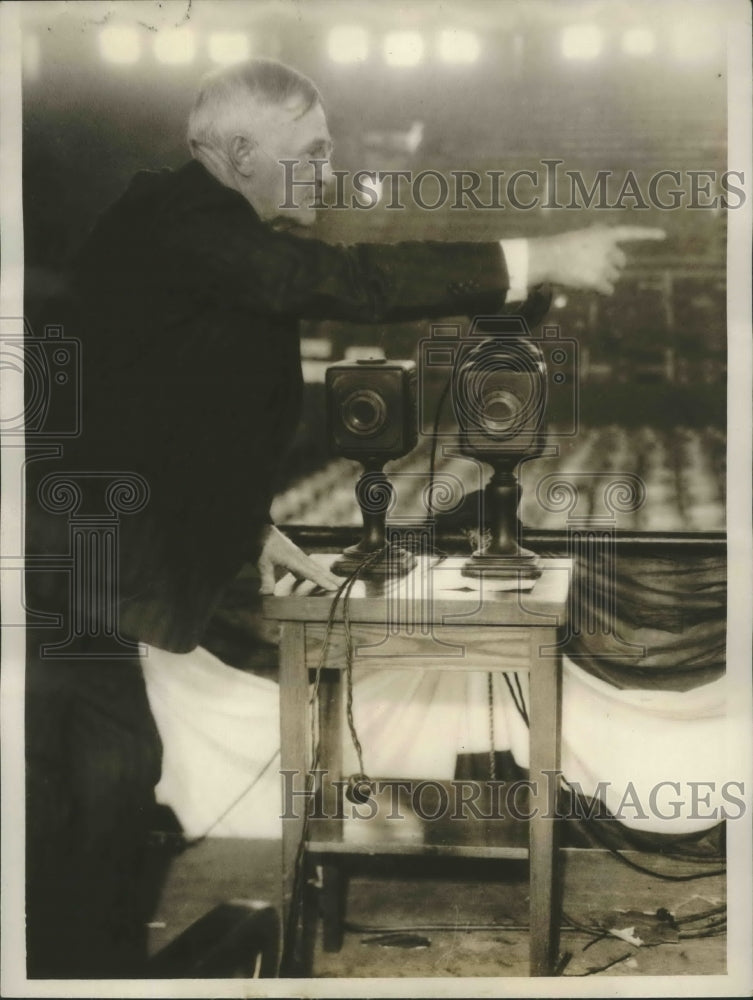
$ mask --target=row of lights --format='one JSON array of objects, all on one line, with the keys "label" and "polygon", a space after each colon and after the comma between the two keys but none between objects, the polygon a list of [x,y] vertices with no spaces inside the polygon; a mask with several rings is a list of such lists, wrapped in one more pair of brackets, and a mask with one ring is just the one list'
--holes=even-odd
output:
[{"label": "row of lights", "polygon": [[[343,25],[332,29],[329,35],[327,47],[330,58],[335,62],[349,64],[364,62],[369,57],[370,43],[367,31],[361,27]],[[437,52],[442,61],[452,64],[472,64],[480,56],[481,46],[478,38],[474,33],[461,29],[448,29],[440,32],[437,38]],[[425,41],[420,33],[412,31],[397,31],[386,34],[383,40],[383,56],[386,63],[392,66],[412,66],[421,62],[425,52]]]},{"label": "row of lights", "polygon": [[[134,64],[141,58],[143,37],[137,29],[126,26],[105,26],[99,33],[99,47],[102,58],[114,64]],[[370,39],[367,31],[360,27],[343,25],[331,29],[327,42],[328,54],[333,61],[342,64],[362,64],[370,55]],[[594,24],[578,24],[565,28],[560,39],[562,56],[569,60],[589,61],[599,57],[605,49],[605,33]],[[195,32],[188,26],[157,33],[153,40],[154,55],[162,63],[175,65],[191,63],[199,50]],[[473,64],[481,54],[481,42],[475,33],[461,29],[447,29],[438,33],[435,50],[441,60],[450,64]],[[383,39],[383,58],[389,66],[415,66],[423,60],[426,49],[425,39],[420,33],[412,31],[388,32]],[[700,59],[714,52],[719,38],[700,24],[676,25],[673,40],[674,55],[686,59]],[[214,63],[224,65],[245,60],[251,56],[250,38],[247,33],[215,31],[209,34],[206,41],[207,54]],[[630,57],[648,57],[656,50],[656,35],[648,28],[636,27],[624,31],[620,41],[622,51]],[[29,51],[29,61],[38,67],[39,54]]]},{"label": "row of lights", "polygon": [[[590,60],[600,56],[605,46],[605,34],[598,26],[591,24],[577,24],[564,28],[560,40],[562,56],[572,60]],[[369,37],[365,29],[353,26],[341,26],[331,30],[328,40],[328,51],[331,59],[339,63],[359,63],[366,60],[370,51]],[[676,26],[672,40],[673,53],[680,58],[697,59],[712,53],[716,47],[717,36],[709,33],[707,26],[692,22]],[[423,58],[425,51],[424,37],[417,32],[400,31],[387,34],[383,40],[383,56],[389,66],[409,66],[418,64]],[[475,62],[481,53],[481,43],[474,33],[464,30],[443,30],[438,36],[437,49],[440,59],[446,63],[466,64]],[[646,27],[629,28],[622,34],[620,42],[623,53],[632,57],[647,57],[655,51],[657,42],[654,32]]]},{"label": "row of lights", "polygon": [[[697,23],[677,24],[673,31],[671,42],[673,55],[681,59],[698,60],[711,54],[716,50],[718,37],[715,33],[709,31],[708,26]],[[598,58],[605,48],[605,34],[598,26],[591,24],[577,24],[564,29],[561,38],[561,50],[564,57],[573,60],[590,60]],[[654,53],[657,43],[655,32],[645,27],[635,27],[626,30],[621,36],[620,46],[623,53],[632,57],[647,57]]]},{"label": "row of lights", "polygon": [[[100,53],[106,61],[121,64],[132,64],[140,60],[142,49],[142,37],[136,29],[123,26],[110,26],[102,29],[99,36]],[[154,54],[159,61],[168,64],[188,64],[195,58],[198,46],[195,34],[190,28],[185,27],[158,33],[153,42]],[[328,51],[331,58],[338,63],[357,63],[366,60],[369,50],[368,33],[362,28],[342,26],[331,30],[328,41]],[[423,59],[425,45],[423,37],[418,32],[393,32],[386,35],[384,42],[384,57],[389,66],[408,66],[417,64]],[[480,42],[474,33],[461,30],[440,32],[438,39],[438,52],[441,59],[449,63],[471,63],[476,61],[480,52]],[[207,51],[210,59],[219,64],[228,64],[246,59],[250,56],[250,43],[248,35],[240,32],[213,32],[207,38]]]},{"label": "row of lights", "polygon": [[[102,29],[99,35],[99,47],[102,58],[114,64],[134,64],[140,59],[142,51],[142,36],[136,29],[124,26],[109,26]],[[154,37],[153,44],[154,55],[160,62],[173,65],[188,64],[195,58],[198,46],[195,33],[189,26],[165,31],[161,31]],[[251,51],[249,36],[240,32],[212,32],[207,39],[207,53],[212,61],[222,66],[249,58]]]}]

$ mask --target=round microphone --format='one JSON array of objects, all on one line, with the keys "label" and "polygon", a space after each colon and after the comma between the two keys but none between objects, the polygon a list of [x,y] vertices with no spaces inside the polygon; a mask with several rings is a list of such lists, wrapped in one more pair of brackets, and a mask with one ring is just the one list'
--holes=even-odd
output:
[{"label": "round microphone", "polygon": [[373,783],[363,772],[349,777],[345,792],[345,796],[350,803],[357,804],[363,804],[369,801],[373,793]]}]

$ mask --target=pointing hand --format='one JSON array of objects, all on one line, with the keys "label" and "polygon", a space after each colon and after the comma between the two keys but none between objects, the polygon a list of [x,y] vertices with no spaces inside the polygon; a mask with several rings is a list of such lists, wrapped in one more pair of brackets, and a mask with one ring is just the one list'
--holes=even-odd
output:
[{"label": "pointing hand", "polygon": [[533,286],[544,281],[578,290],[592,290],[608,295],[612,293],[627,259],[619,244],[628,242],[664,240],[667,234],[663,229],[648,227],[622,225],[609,228],[598,226],[573,231],[555,236],[535,238],[529,241],[529,285]]}]

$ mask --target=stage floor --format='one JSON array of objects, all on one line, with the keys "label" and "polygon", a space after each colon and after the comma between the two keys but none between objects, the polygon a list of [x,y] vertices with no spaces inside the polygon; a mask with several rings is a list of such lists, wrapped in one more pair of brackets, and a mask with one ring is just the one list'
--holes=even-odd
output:
[{"label": "stage floor", "polygon": [[[341,952],[326,954],[317,942],[314,967],[315,978],[440,977],[515,977],[528,975],[527,872],[526,862],[431,862],[418,866],[415,858],[374,860],[351,875],[347,914],[349,927]],[[666,881],[637,872],[602,850],[563,850],[563,929],[560,940],[561,976],[723,975],[726,970],[726,934],[695,936],[721,917],[717,911],[725,902],[724,875],[683,882]],[[238,898],[267,900],[279,908],[280,846],[278,841],[210,838],[178,855],[172,863],[150,931],[150,951],[155,952],[218,903]],[[641,864],[657,866],[658,855],[631,853],[627,856]],[[663,908],[677,920],[677,929],[655,916]],[[697,871],[708,866],[677,863],[672,871]],[[623,933],[598,938],[592,929],[599,926]]]}]

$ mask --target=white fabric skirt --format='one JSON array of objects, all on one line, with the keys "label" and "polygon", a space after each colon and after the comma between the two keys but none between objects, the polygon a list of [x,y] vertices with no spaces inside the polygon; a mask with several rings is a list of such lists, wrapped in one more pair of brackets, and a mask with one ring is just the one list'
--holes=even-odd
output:
[{"label": "white fabric skirt", "polygon": [[[618,690],[563,658],[562,772],[588,796],[598,795],[621,821],[634,829],[673,834],[700,831],[739,813],[740,789],[730,768],[733,734],[726,724],[726,678],[685,692]],[[270,839],[281,835],[278,684],[226,666],[203,648],[181,656],[150,647],[142,661],[149,699],[164,745],[163,775],[157,789],[158,800],[172,807],[190,838],[205,834]],[[354,720],[363,748],[365,770],[371,776],[451,780],[459,753],[488,753],[492,740],[487,675],[416,670],[388,671],[361,668],[354,671]],[[494,749],[511,751],[518,765],[528,767],[528,732],[501,675],[495,675],[493,693]],[[344,774],[359,770],[346,725],[344,726]],[[527,674],[518,677],[526,706],[528,702]]]}]

